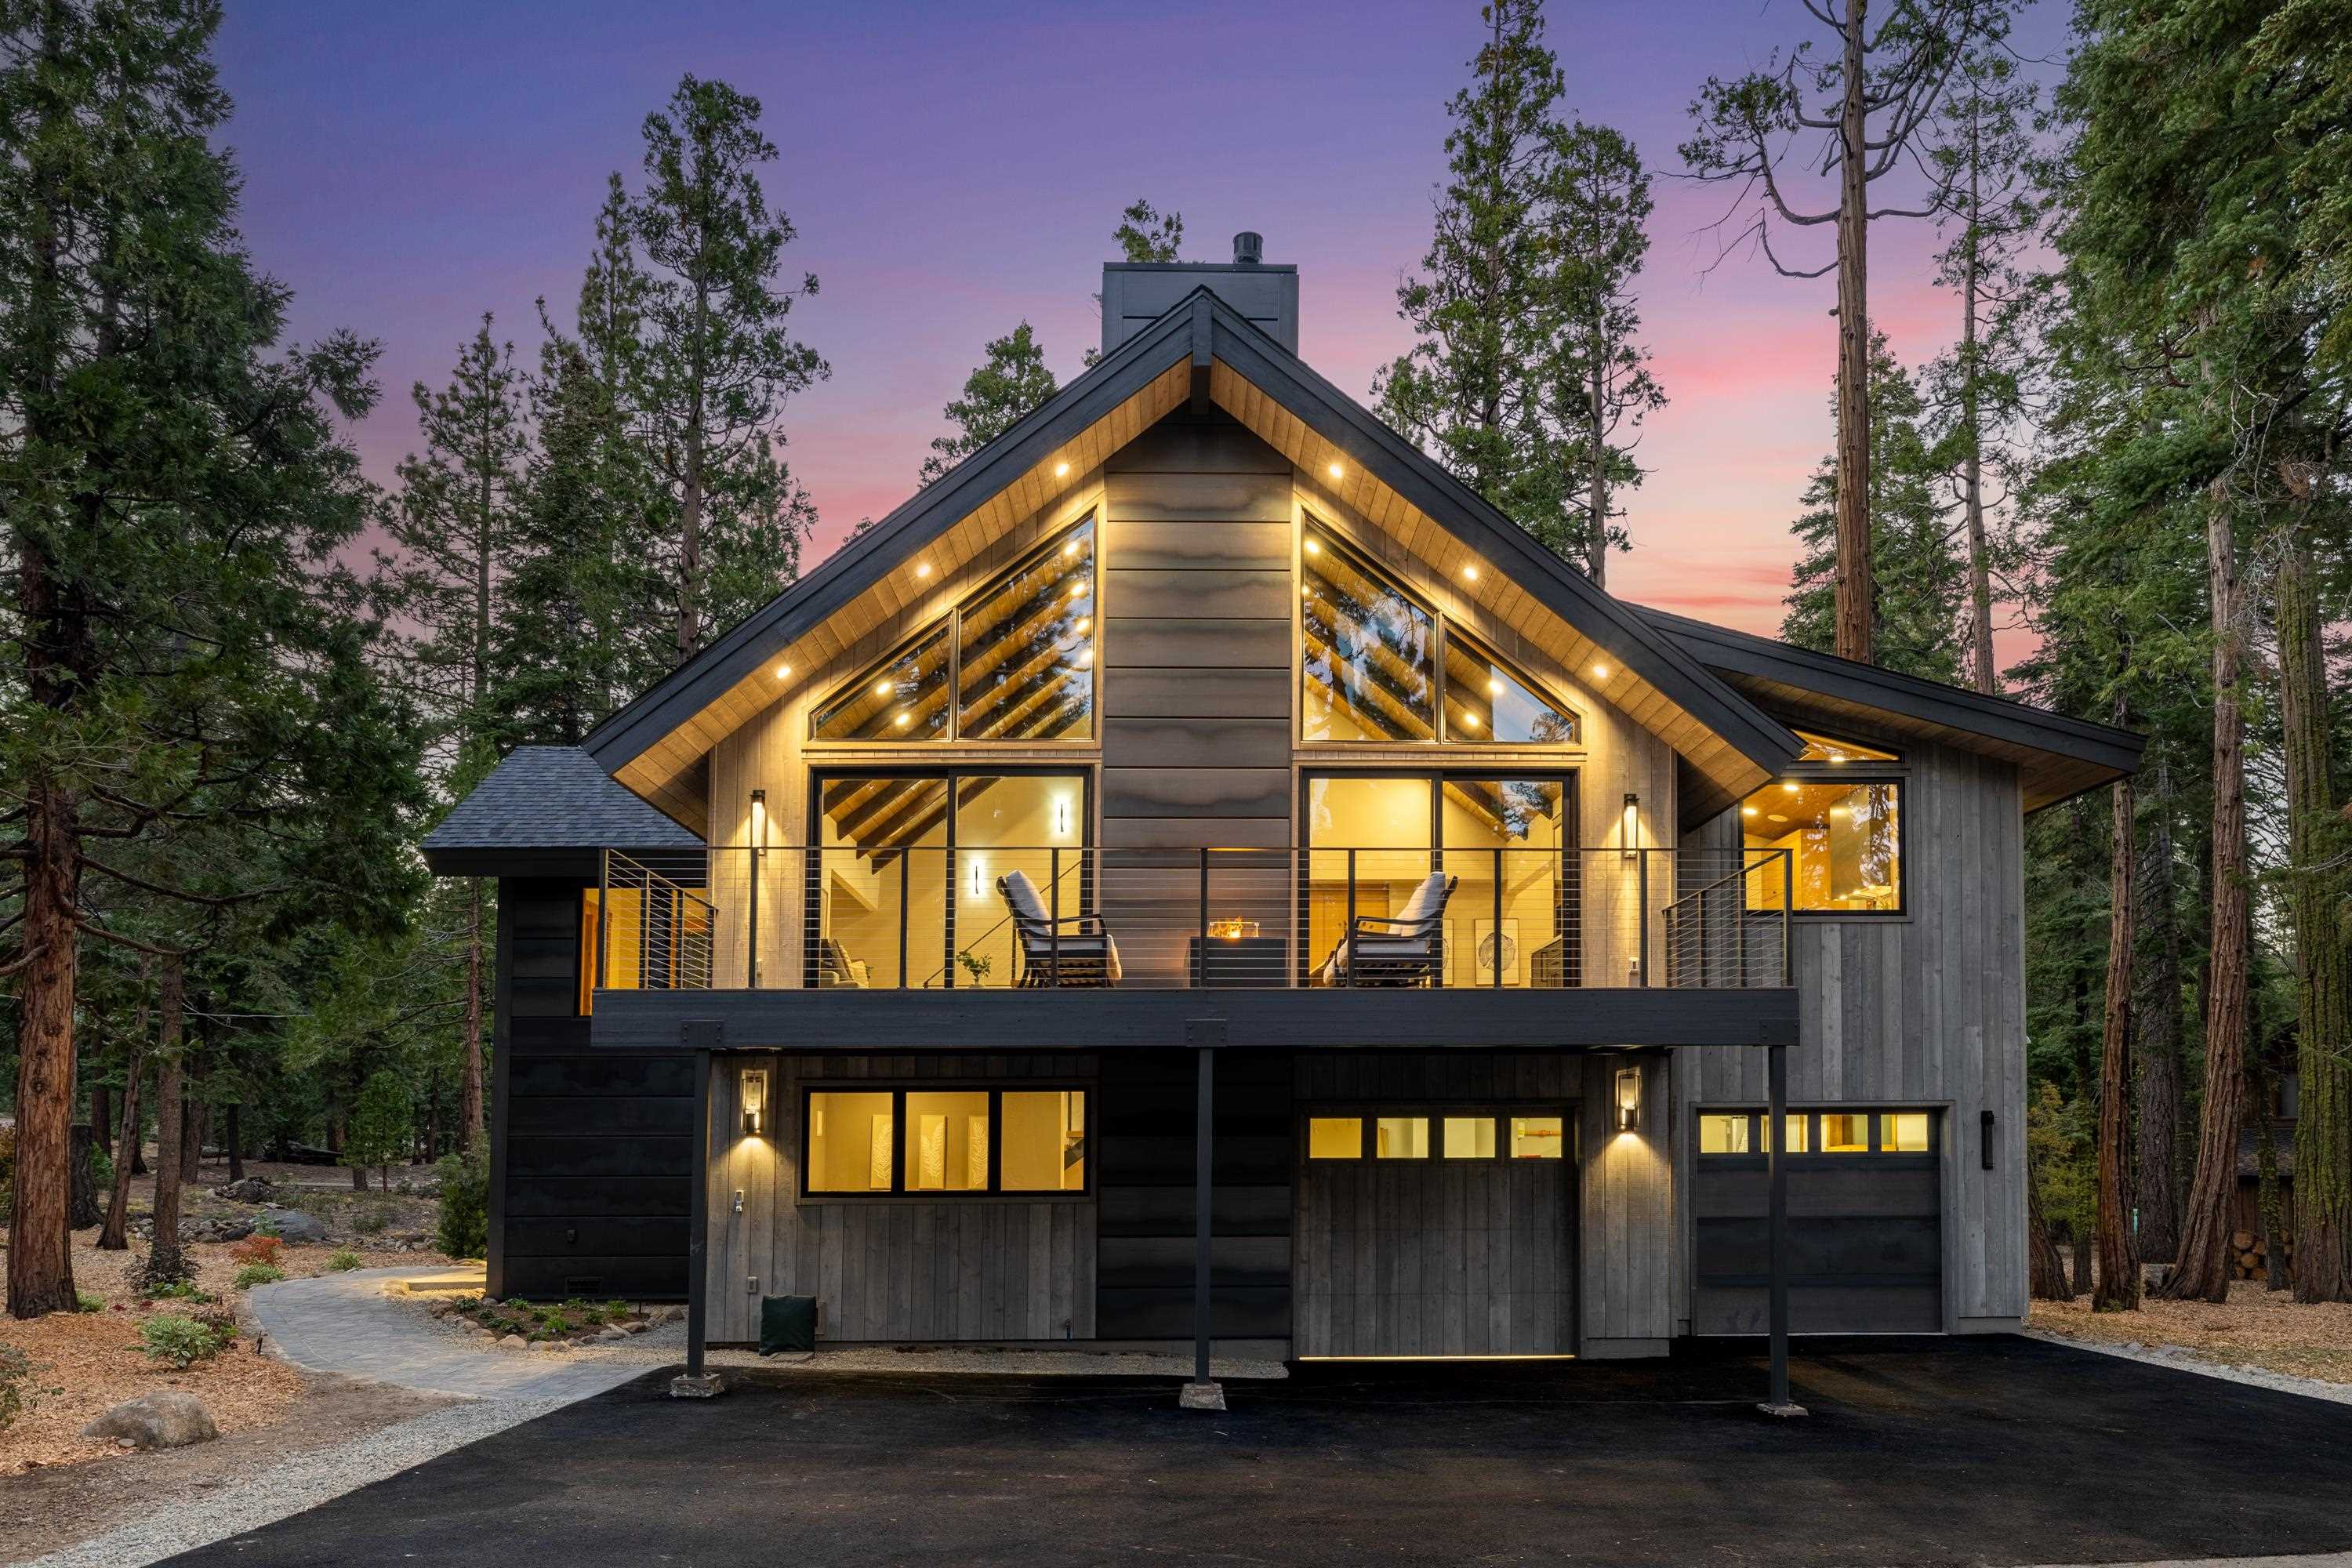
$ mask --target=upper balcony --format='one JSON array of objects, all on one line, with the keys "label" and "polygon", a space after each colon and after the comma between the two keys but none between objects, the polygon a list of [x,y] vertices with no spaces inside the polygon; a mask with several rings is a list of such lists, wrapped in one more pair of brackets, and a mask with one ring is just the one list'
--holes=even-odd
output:
[{"label": "upper balcony", "polygon": [[1790,973],[1790,859],[1782,850],[1547,849],[961,847],[931,846],[717,848],[650,862],[611,850],[589,904],[598,1040],[677,1045],[683,1025],[720,1020],[726,1045],[786,1044],[844,1030],[870,1045],[887,1030],[920,1026],[940,1049],[1087,1043],[1080,1033],[1175,1021],[1293,1029],[1357,1043],[1595,1044],[1757,1043],[1759,1027],[1795,1027]]}]

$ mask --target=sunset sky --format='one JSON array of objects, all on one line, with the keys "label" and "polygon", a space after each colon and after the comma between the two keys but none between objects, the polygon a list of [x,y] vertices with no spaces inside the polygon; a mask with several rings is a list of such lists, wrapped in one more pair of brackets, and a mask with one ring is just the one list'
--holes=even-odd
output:
[{"label": "sunset sky", "polygon": [[[1302,269],[1302,357],[1346,390],[1365,397],[1376,368],[1408,344],[1393,291],[1425,252],[1451,96],[1478,40],[1472,0],[1365,0],[1345,5],[676,4],[412,0],[379,6],[231,0],[219,50],[245,190],[244,229],[260,265],[293,288],[298,338],[345,325],[384,342],[385,403],[358,434],[371,473],[383,479],[416,438],[409,384],[441,381],[482,310],[534,362],[538,295],[568,318],[608,170],[638,177],[641,120],[690,70],[758,95],[781,156],[765,186],[799,231],[785,268],[817,272],[823,291],[793,311],[796,331],[831,362],[833,376],[787,409],[788,457],[823,518],[814,554],[906,498],[941,414],[989,339],[1028,319],[1066,383],[1099,331],[1091,299],[1119,208],[1139,195],[1185,216],[1188,259],[1222,259],[1236,229],[1261,230],[1267,258]],[[1811,26],[1796,0],[1552,5],[1549,38],[1567,72],[1567,110],[1627,132],[1660,178],[1641,310],[1670,406],[1654,419],[1638,454],[1650,477],[1629,504],[1633,552],[1612,566],[1612,587],[1626,595],[1751,630],[1775,630],[1794,552],[1786,524],[1829,441],[1832,283],[1787,281],[1745,254],[1707,271],[1727,193],[1675,179],[1689,100],[1708,74],[1744,71]],[[1871,260],[1875,316],[1907,363],[1924,362],[1954,335],[1958,305],[1930,280],[1931,230],[1883,225]],[[2063,46],[2063,16],[2046,2],[2020,32],[2025,52],[2051,56]],[[1791,246],[1810,259],[1828,235],[1815,229]]]}]

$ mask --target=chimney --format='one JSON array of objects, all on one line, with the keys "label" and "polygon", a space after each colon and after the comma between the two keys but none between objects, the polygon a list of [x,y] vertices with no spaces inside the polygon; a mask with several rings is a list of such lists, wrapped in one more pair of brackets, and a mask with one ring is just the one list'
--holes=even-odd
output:
[{"label": "chimney", "polygon": [[1234,237],[1231,262],[1106,263],[1102,289],[1102,352],[1107,354],[1173,308],[1194,289],[1203,286],[1294,354],[1297,353],[1298,281],[1297,266],[1265,264],[1261,235],[1244,230]]}]

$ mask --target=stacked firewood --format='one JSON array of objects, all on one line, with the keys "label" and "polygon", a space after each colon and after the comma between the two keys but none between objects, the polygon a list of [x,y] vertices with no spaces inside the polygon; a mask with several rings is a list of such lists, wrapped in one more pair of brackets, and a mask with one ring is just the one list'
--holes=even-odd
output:
[{"label": "stacked firewood", "polygon": [[[2266,1238],[2241,1229],[2232,1234],[2232,1278],[2256,1279],[2267,1279],[2270,1243]],[[2294,1258],[2293,1240],[2288,1238],[2278,1243],[2284,1266],[2291,1271]]]}]

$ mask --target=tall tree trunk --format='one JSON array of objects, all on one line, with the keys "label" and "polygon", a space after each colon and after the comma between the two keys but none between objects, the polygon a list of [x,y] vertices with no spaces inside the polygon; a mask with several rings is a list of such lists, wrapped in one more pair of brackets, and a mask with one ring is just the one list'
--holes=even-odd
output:
[{"label": "tall tree trunk", "polygon": [[[144,1068],[143,1051],[134,1044],[125,1068],[120,1144],[124,1155],[115,1161],[113,1184],[98,1247],[102,1250],[123,1251],[128,1249],[127,1228],[128,1200],[135,1154],[142,1139],[141,1080]],[[143,1006],[137,1038],[143,1043],[146,1025]]]},{"label": "tall tree trunk", "polygon": [[475,878],[471,885],[471,912],[467,963],[467,986],[464,1022],[462,1031],[463,1067],[456,1146],[460,1152],[470,1151],[484,1124],[484,1090],[482,1056],[484,952],[483,933],[484,903],[482,880]]},{"label": "tall tree trunk", "polygon": [[1843,658],[1867,663],[1874,658],[1874,607],[1870,509],[1869,321],[1867,300],[1867,167],[1864,46],[1867,30],[1867,0],[1849,0],[1843,28],[1843,104],[1840,130],[1841,196],[1836,226],[1839,338],[1834,652]]},{"label": "tall tree trunk", "polygon": [[111,1160],[113,1153],[113,1133],[111,1097],[106,1085],[93,1085],[90,1093],[90,1121],[96,1150]]},{"label": "tall tree trunk", "polygon": [[2243,725],[2240,683],[2243,633],[2231,506],[2225,483],[2217,479],[2209,495],[2208,551],[2213,637],[2213,714],[2210,977],[2205,1022],[2206,1069],[2197,1157],[2186,1209],[2179,1259],[2164,1292],[2172,1299],[2227,1301],[2240,1134],[2243,1121],[2250,932],[2243,791]]},{"label": "tall tree trunk", "polygon": [[2352,947],[2340,910],[2347,879],[2340,863],[2347,847],[2341,819],[2336,816],[2329,733],[2328,694],[2315,563],[2307,531],[2298,531],[2279,568],[2277,619],[2290,848],[2289,909],[2296,950],[2299,1106],[2294,1135],[2294,1289],[2299,1301],[2352,1301]]},{"label": "tall tree trunk", "polygon": [[70,1184],[68,1226],[72,1231],[100,1226],[103,1217],[98,1200],[94,1157],[95,1142],[93,1130],[89,1123],[77,1122],[70,1128]]},{"label": "tall tree trunk", "polygon": [[[2096,1160],[2096,1241],[2099,1268],[2092,1308],[2096,1311],[2137,1310],[2140,1302],[2139,1268],[2130,1227],[2129,1152],[2131,998],[2134,951],[2135,802],[2131,778],[2127,773],[2113,784],[2109,951],[2106,969],[2100,1068]],[[2118,722],[2126,717],[2118,701]]]},{"label": "tall tree trunk", "polygon": [[182,1163],[181,1174],[183,1183],[190,1185],[200,1184],[202,1151],[208,1118],[208,1108],[192,1096],[187,1101],[183,1115]]},{"label": "tall tree trunk", "polygon": [[1974,227],[1981,216],[1980,168],[1977,120],[1972,115],[1969,124],[1969,232],[1964,259],[1962,369],[1963,416],[1969,442],[1964,470],[1964,489],[1970,587],[1970,660],[1976,690],[1996,696],[2001,689],[1993,655],[1989,556],[1982,493],[1982,426],[1979,384],[1981,373],[1978,310],[1980,258]]},{"label": "tall tree trunk", "polygon": [[176,957],[164,958],[158,1005],[161,1013],[157,1091],[158,1141],[153,1205],[153,1232],[149,1258],[141,1274],[142,1284],[149,1287],[187,1279],[191,1270],[180,1246],[179,1228],[182,1202],[183,1141],[191,1134],[184,1098],[182,1051],[184,991],[182,961]]},{"label": "tall tree trunk", "polygon": [[2092,1293],[2095,1287],[2095,1248],[2091,1230],[2070,1221],[2069,1241],[2072,1258],[2072,1296],[2080,1296]]},{"label": "tall tree trunk", "polygon": [[2034,1300],[2067,1301],[2072,1300],[2064,1262],[2054,1243],[2041,1202],[2039,1175],[2029,1155],[2027,1163],[2029,1292]]},{"label": "tall tree trunk", "polygon": [[2138,1252],[2144,1261],[2170,1262],[2177,1257],[2179,1235],[2179,1129],[2181,1118],[2181,1038],[2182,969],[2180,931],[2174,884],[2173,806],[2168,763],[2159,758],[2157,770],[2158,806],[2147,852],[2144,889],[2134,901],[2144,928],[2152,931],[2147,963],[2141,965],[2134,1011],[2138,1035],[2134,1064],[2137,1081],[2136,1140],[2137,1171],[2134,1192],[2139,1215]]},{"label": "tall tree trunk", "polygon": [[2273,1081],[2265,1065],[2253,1092],[2252,1110],[2256,1121],[2257,1224],[2264,1266],[2264,1286],[2267,1290],[2284,1291],[2291,1289],[2292,1268],[2287,1258],[2287,1228],[2283,1220],[2282,1197],[2274,1121],[2272,1112]]},{"label": "tall tree trunk", "polygon": [[1589,504],[1591,511],[1591,529],[1588,545],[1588,572],[1593,585],[1605,589],[1608,551],[1608,506],[1605,395],[1606,360],[1603,332],[1596,320],[1591,336],[1591,365],[1589,384]]},{"label": "tall tree trunk", "polygon": [[227,1166],[227,1179],[231,1184],[243,1180],[245,1174],[240,1145],[239,1104],[232,1100],[225,1108],[226,1126],[224,1140]]},{"label": "tall tree trunk", "polygon": [[[699,649],[698,615],[701,580],[701,530],[705,496],[705,396],[704,375],[698,350],[685,439],[685,464],[681,500],[680,579],[677,588],[677,647],[680,664],[691,659]],[[709,314],[708,284],[698,278],[695,284],[696,342],[703,342]]]}]

